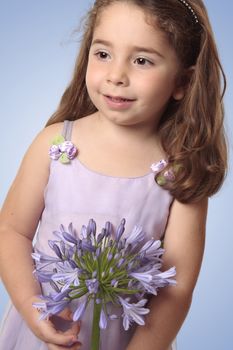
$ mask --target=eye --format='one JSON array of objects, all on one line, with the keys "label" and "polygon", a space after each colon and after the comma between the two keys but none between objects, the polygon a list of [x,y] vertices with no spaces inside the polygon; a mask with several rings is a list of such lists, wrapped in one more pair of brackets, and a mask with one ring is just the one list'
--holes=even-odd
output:
[{"label": "eye", "polygon": [[142,66],[149,65],[153,65],[153,62],[143,57],[140,57],[135,60],[135,61],[138,65]]},{"label": "eye", "polygon": [[109,58],[109,54],[107,52],[103,51],[99,51],[95,53],[95,56],[101,60],[107,60],[105,59]]}]

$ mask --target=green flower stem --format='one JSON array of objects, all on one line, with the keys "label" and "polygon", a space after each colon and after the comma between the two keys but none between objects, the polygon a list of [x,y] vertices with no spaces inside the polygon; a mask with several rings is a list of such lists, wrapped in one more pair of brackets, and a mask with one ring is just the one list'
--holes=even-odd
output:
[{"label": "green flower stem", "polygon": [[91,346],[91,350],[99,350],[100,340],[100,332],[99,323],[101,311],[102,306],[101,304],[97,304],[94,300],[93,320],[92,325],[92,329]]}]

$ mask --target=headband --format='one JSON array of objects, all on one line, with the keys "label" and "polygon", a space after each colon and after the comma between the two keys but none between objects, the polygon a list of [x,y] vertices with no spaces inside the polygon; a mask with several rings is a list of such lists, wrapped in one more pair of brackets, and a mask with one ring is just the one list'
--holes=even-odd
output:
[{"label": "headband", "polygon": [[187,9],[191,12],[191,14],[193,17],[195,24],[199,23],[198,17],[197,16],[194,10],[188,2],[184,0],[177,0],[179,1],[184,5],[188,8]]}]

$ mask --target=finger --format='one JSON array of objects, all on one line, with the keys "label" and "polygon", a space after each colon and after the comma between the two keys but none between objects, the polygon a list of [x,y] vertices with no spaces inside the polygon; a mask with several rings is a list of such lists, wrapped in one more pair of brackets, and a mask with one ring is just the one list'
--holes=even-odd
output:
[{"label": "finger", "polygon": [[80,331],[81,326],[81,322],[79,321],[77,322],[72,322],[70,327],[66,332],[65,330],[64,334],[73,334],[78,335]]},{"label": "finger", "polygon": [[58,331],[55,329],[50,321],[47,321],[47,322],[43,328],[42,332],[45,342],[52,344],[64,346],[69,346],[74,343],[76,343],[78,342],[77,337],[77,333],[66,333]]}]

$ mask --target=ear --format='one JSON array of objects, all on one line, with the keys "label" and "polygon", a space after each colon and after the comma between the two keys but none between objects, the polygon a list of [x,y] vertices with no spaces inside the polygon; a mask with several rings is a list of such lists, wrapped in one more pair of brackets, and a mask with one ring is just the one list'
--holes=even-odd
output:
[{"label": "ear", "polygon": [[195,66],[191,66],[183,72],[178,76],[177,82],[173,93],[172,96],[176,101],[181,100],[184,96],[194,71],[195,71]]}]

